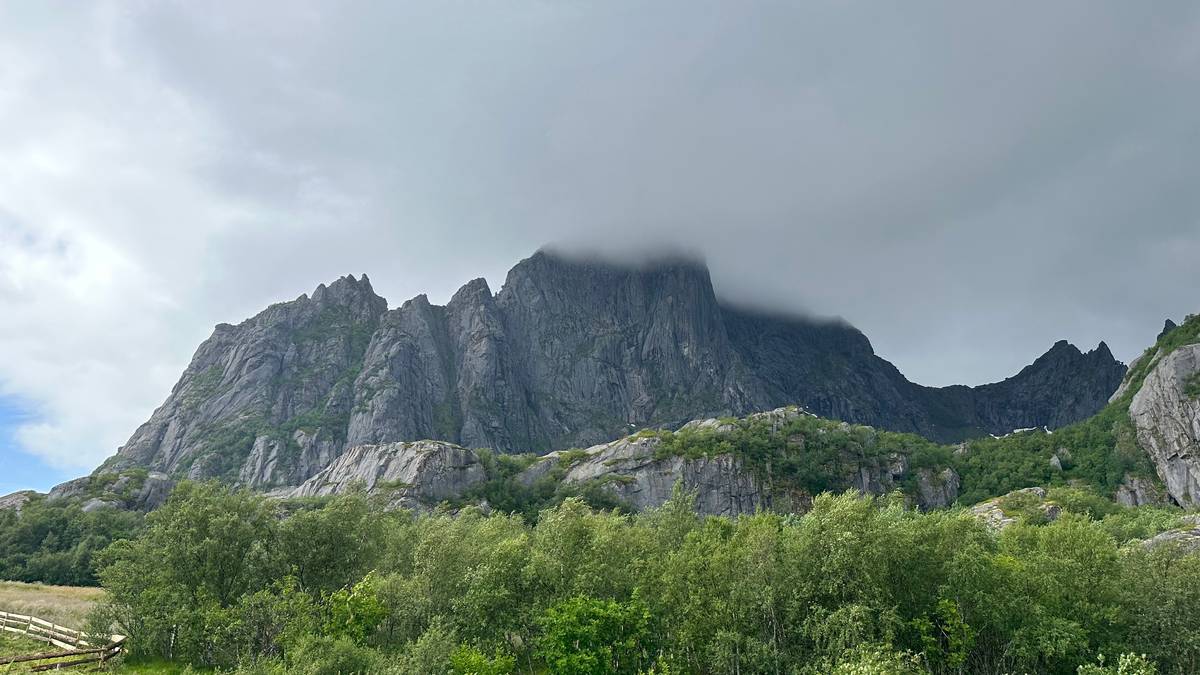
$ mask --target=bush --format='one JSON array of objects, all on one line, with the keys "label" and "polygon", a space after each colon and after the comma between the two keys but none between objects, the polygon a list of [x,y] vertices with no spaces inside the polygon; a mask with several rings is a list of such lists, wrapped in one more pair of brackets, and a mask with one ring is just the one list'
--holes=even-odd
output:
[{"label": "bush", "polygon": [[381,660],[377,652],[362,646],[345,637],[322,637],[312,638],[303,645],[291,661],[294,671],[308,675],[357,675],[371,672],[381,665]]}]

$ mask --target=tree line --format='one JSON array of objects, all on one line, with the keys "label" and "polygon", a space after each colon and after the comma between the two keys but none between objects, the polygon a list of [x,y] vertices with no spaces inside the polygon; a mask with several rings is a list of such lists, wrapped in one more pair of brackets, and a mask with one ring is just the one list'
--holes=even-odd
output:
[{"label": "tree line", "polygon": [[1200,669],[1200,557],[1169,547],[1147,550],[1137,540],[1177,525],[1177,510],[1119,507],[1087,491],[1062,488],[1056,496],[1065,513],[1052,523],[1027,518],[997,533],[962,508],[923,514],[905,507],[901,496],[819,495],[805,515],[766,513],[735,519],[696,516],[690,495],[680,491],[663,507],[635,515],[596,509],[573,497],[541,511],[535,520],[472,508],[423,514],[388,510],[361,493],[320,500],[276,501],[218,485],[184,483],[133,538],[115,542],[98,556],[99,578],[110,594],[93,619],[93,627],[130,634],[131,657],[237,669],[246,673],[1017,673],[1194,673]]}]

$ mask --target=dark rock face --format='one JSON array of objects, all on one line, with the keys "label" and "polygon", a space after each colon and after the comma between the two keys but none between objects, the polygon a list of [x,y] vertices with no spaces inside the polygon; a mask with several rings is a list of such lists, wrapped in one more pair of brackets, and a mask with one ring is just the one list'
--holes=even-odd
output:
[{"label": "dark rock face", "polygon": [[1103,345],[1086,355],[1063,342],[1008,381],[980,387],[926,388],[907,381],[893,365],[875,355],[867,338],[846,323],[774,316],[720,305],[704,266],[683,260],[638,267],[580,262],[541,251],[512,269],[503,288],[494,295],[482,279],[467,283],[444,308],[419,296],[390,311],[365,278],[347,277],[291,302],[281,303],[236,326],[222,324],[202,346],[167,400],[103,468],[109,470],[139,466],[181,477],[217,477],[260,488],[300,484],[349,449],[361,445],[434,438],[468,447],[541,452],[604,442],[645,426],[676,426],[696,417],[743,414],[797,403],[820,415],[894,430],[915,432],[943,441],[1034,426],[1060,426],[1096,413],[1119,383],[1124,370]]},{"label": "dark rock face", "polygon": [[925,387],[908,381],[891,363],[875,355],[867,338],[854,328],[843,323],[781,318],[725,309],[726,324],[736,350],[765,389],[771,406],[797,402],[820,416],[901,431],[917,433],[937,441],[952,442],[989,433],[1000,435],[1019,428],[1042,427],[1056,428],[1078,421],[1098,412],[1120,384],[1126,370],[1103,342],[1086,354],[1063,340],[1013,377],[997,383],[976,386]]}]

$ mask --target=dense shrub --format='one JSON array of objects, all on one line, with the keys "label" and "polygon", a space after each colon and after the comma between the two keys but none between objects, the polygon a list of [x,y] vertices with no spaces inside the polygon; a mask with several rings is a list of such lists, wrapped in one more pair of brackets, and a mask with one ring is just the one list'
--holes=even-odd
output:
[{"label": "dense shrub", "polygon": [[[134,655],[269,672],[350,672],[497,673],[501,672],[816,673],[1072,673],[1105,655],[1142,654],[1161,674],[1197,672],[1200,657],[1200,556],[1121,544],[1114,532],[1157,531],[1172,524],[1157,511],[1103,505],[1085,492],[1055,491],[1066,513],[1051,524],[1018,523],[996,535],[965,511],[914,513],[897,500],[821,495],[806,516],[763,514],[734,520],[694,516],[688,496],[680,494],[661,509],[637,515],[597,512],[574,498],[542,512],[533,524],[518,516],[484,515],[475,509],[418,516],[381,511],[363,496],[350,496],[301,508],[209,485],[187,486],[149,518],[144,534],[105,551],[101,576],[112,596],[99,617],[131,635]],[[336,541],[349,549],[327,558],[285,550],[279,542],[297,535],[296,517],[315,541]]]}]

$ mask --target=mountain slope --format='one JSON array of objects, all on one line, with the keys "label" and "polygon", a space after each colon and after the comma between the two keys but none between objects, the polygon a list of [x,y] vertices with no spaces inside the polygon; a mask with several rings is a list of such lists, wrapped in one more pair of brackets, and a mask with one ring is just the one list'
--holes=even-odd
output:
[{"label": "mountain slope", "polygon": [[604,442],[645,426],[675,427],[693,418],[754,412],[797,403],[823,416],[949,441],[1028,426],[1059,426],[1096,412],[1116,387],[1124,370],[1103,345],[1086,355],[1062,342],[1010,380],[980,387],[925,388],[908,381],[893,365],[875,355],[867,338],[846,323],[769,315],[720,304],[704,266],[689,260],[668,260],[640,267],[578,261],[541,251],[515,266],[496,295],[481,278],[467,284],[442,308],[419,296],[390,311],[365,278],[346,277],[292,302],[281,303],[234,327],[222,323],[200,349],[165,403],[104,466],[105,470],[140,467],[193,478],[218,477],[257,487],[300,484],[352,446],[430,439],[509,452],[540,452]]}]

